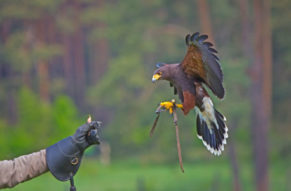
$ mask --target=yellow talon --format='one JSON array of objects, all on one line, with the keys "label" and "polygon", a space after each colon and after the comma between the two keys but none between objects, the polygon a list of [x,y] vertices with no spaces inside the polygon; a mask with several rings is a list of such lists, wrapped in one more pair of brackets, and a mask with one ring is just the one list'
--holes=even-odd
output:
[{"label": "yellow talon", "polygon": [[181,109],[183,109],[183,105],[181,104],[176,104],[176,108],[177,107]]},{"label": "yellow talon", "polygon": [[166,102],[161,102],[160,105],[161,106],[168,110],[174,106],[173,102],[165,101]]},{"label": "yellow talon", "polygon": [[172,107],[169,109],[169,113],[172,114],[173,112],[173,108]]},{"label": "yellow talon", "polygon": [[176,104],[174,99],[170,101],[161,102],[160,105],[161,106],[167,110],[168,110],[171,115],[173,113],[173,109],[174,105],[175,104],[177,108],[183,109],[183,105],[181,104]]}]

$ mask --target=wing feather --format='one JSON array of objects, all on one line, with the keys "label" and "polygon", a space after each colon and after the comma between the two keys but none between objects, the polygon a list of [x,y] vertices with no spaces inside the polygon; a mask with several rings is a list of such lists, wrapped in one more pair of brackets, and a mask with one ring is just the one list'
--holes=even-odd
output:
[{"label": "wing feather", "polygon": [[213,44],[209,42],[204,41],[209,37],[206,35],[201,35],[197,32],[192,35],[188,34],[186,37],[186,43],[188,47],[188,50],[183,61],[182,60],[181,65],[184,71],[188,76],[198,78],[203,80],[206,85],[210,88],[217,97],[222,98],[224,97],[225,92],[222,84],[223,80],[223,75],[220,64],[219,59],[217,55],[217,51],[213,48]]}]

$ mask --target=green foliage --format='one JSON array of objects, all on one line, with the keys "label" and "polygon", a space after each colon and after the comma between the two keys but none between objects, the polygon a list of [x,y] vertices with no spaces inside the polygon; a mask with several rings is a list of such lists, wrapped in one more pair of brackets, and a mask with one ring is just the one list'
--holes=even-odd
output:
[{"label": "green foliage", "polygon": [[[6,62],[10,64],[15,70],[27,71],[31,68],[33,64],[30,54],[27,50],[28,49],[24,49],[23,44],[25,44],[25,34],[22,32],[16,32],[12,34],[11,34],[7,40],[5,44],[5,46],[3,50],[3,55],[5,55],[4,59],[6,59]],[[18,66],[21,65],[21,67]]]},{"label": "green foliage", "polygon": [[21,1],[15,0],[1,0],[0,3],[0,21],[2,21],[6,19],[35,19],[39,18],[39,16],[45,13],[54,13],[57,7],[58,6],[64,1],[62,0],[53,0],[49,1],[35,0],[25,0]]},{"label": "green foliage", "polygon": [[[35,93],[26,88],[22,88],[19,92],[17,98],[18,112],[18,119],[14,125],[10,125],[0,119],[0,133],[1,146],[0,153],[2,157],[11,155],[15,156],[45,148],[61,139],[73,134],[78,126],[85,120],[78,117],[78,112],[74,104],[70,98],[66,96],[58,96],[52,105],[42,101],[40,99]],[[7,152],[9,151],[13,151],[13,153]]]},{"label": "green foliage", "polygon": [[[51,125],[51,109],[49,105],[43,102],[41,102],[39,98],[32,92],[26,88],[22,88],[18,95],[18,104],[19,114],[17,124],[13,127],[11,135],[14,141],[11,141],[11,149],[15,151],[15,153],[20,153],[24,150],[30,151],[34,149],[40,149],[43,147],[47,146],[46,144],[50,138],[49,135]],[[37,138],[33,137],[36,136]]]},{"label": "green foliage", "polygon": [[290,53],[291,46],[291,42],[288,31],[290,31],[291,27],[287,23],[291,16],[288,10],[291,5],[290,1],[284,0],[273,4],[273,9],[274,15],[272,20],[273,32],[273,49],[274,55],[273,76],[274,79],[273,84],[273,98],[274,118],[276,126],[283,130],[289,132],[286,134],[290,133],[289,125],[290,113],[291,94],[289,80],[290,82],[291,66],[290,62],[291,58]]},{"label": "green foliage", "polygon": [[4,157],[8,155],[9,151],[9,147],[7,147],[7,144],[9,141],[7,134],[7,126],[8,126],[6,122],[4,120],[0,120],[0,155]]},{"label": "green foliage", "polygon": [[50,139],[52,144],[58,141],[63,138],[67,137],[68,135],[72,135],[75,131],[77,127],[81,125],[82,121],[85,122],[85,120],[78,116],[78,112],[76,107],[73,102],[69,97],[61,95],[56,98],[52,106],[52,117],[53,125],[51,129],[51,134]]}]

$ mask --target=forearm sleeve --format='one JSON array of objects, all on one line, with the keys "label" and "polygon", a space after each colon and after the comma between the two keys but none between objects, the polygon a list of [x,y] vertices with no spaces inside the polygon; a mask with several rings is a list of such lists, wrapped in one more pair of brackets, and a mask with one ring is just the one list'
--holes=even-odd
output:
[{"label": "forearm sleeve", "polygon": [[12,160],[8,160],[0,161],[0,188],[14,187],[16,185],[22,182],[26,181],[42,174],[48,171],[46,160],[46,150],[42,150],[38,152],[37,152],[27,155],[21,156]]}]

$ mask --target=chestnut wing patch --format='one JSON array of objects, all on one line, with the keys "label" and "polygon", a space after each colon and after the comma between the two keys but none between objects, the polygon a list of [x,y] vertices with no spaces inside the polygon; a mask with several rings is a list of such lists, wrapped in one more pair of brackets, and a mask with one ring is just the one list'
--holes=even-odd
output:
[{"label": "chestnut wing patch", "polygon": [[203,63],[201,54],[200,50],[196,47],[192,45],[189,47],[184,59],[182,62],[182,66],[185,73],[189,76],[193,76],[202,78],[205,82],[207,82],[206,71]]},{"label": "chestnut wing patch", "polygon": [[192,108],[193,109],[195,106],[195,95],[191,93],[188,91],[183,91],[183,99],[184,97],[183,106],[183,111],[186,116]]}]

